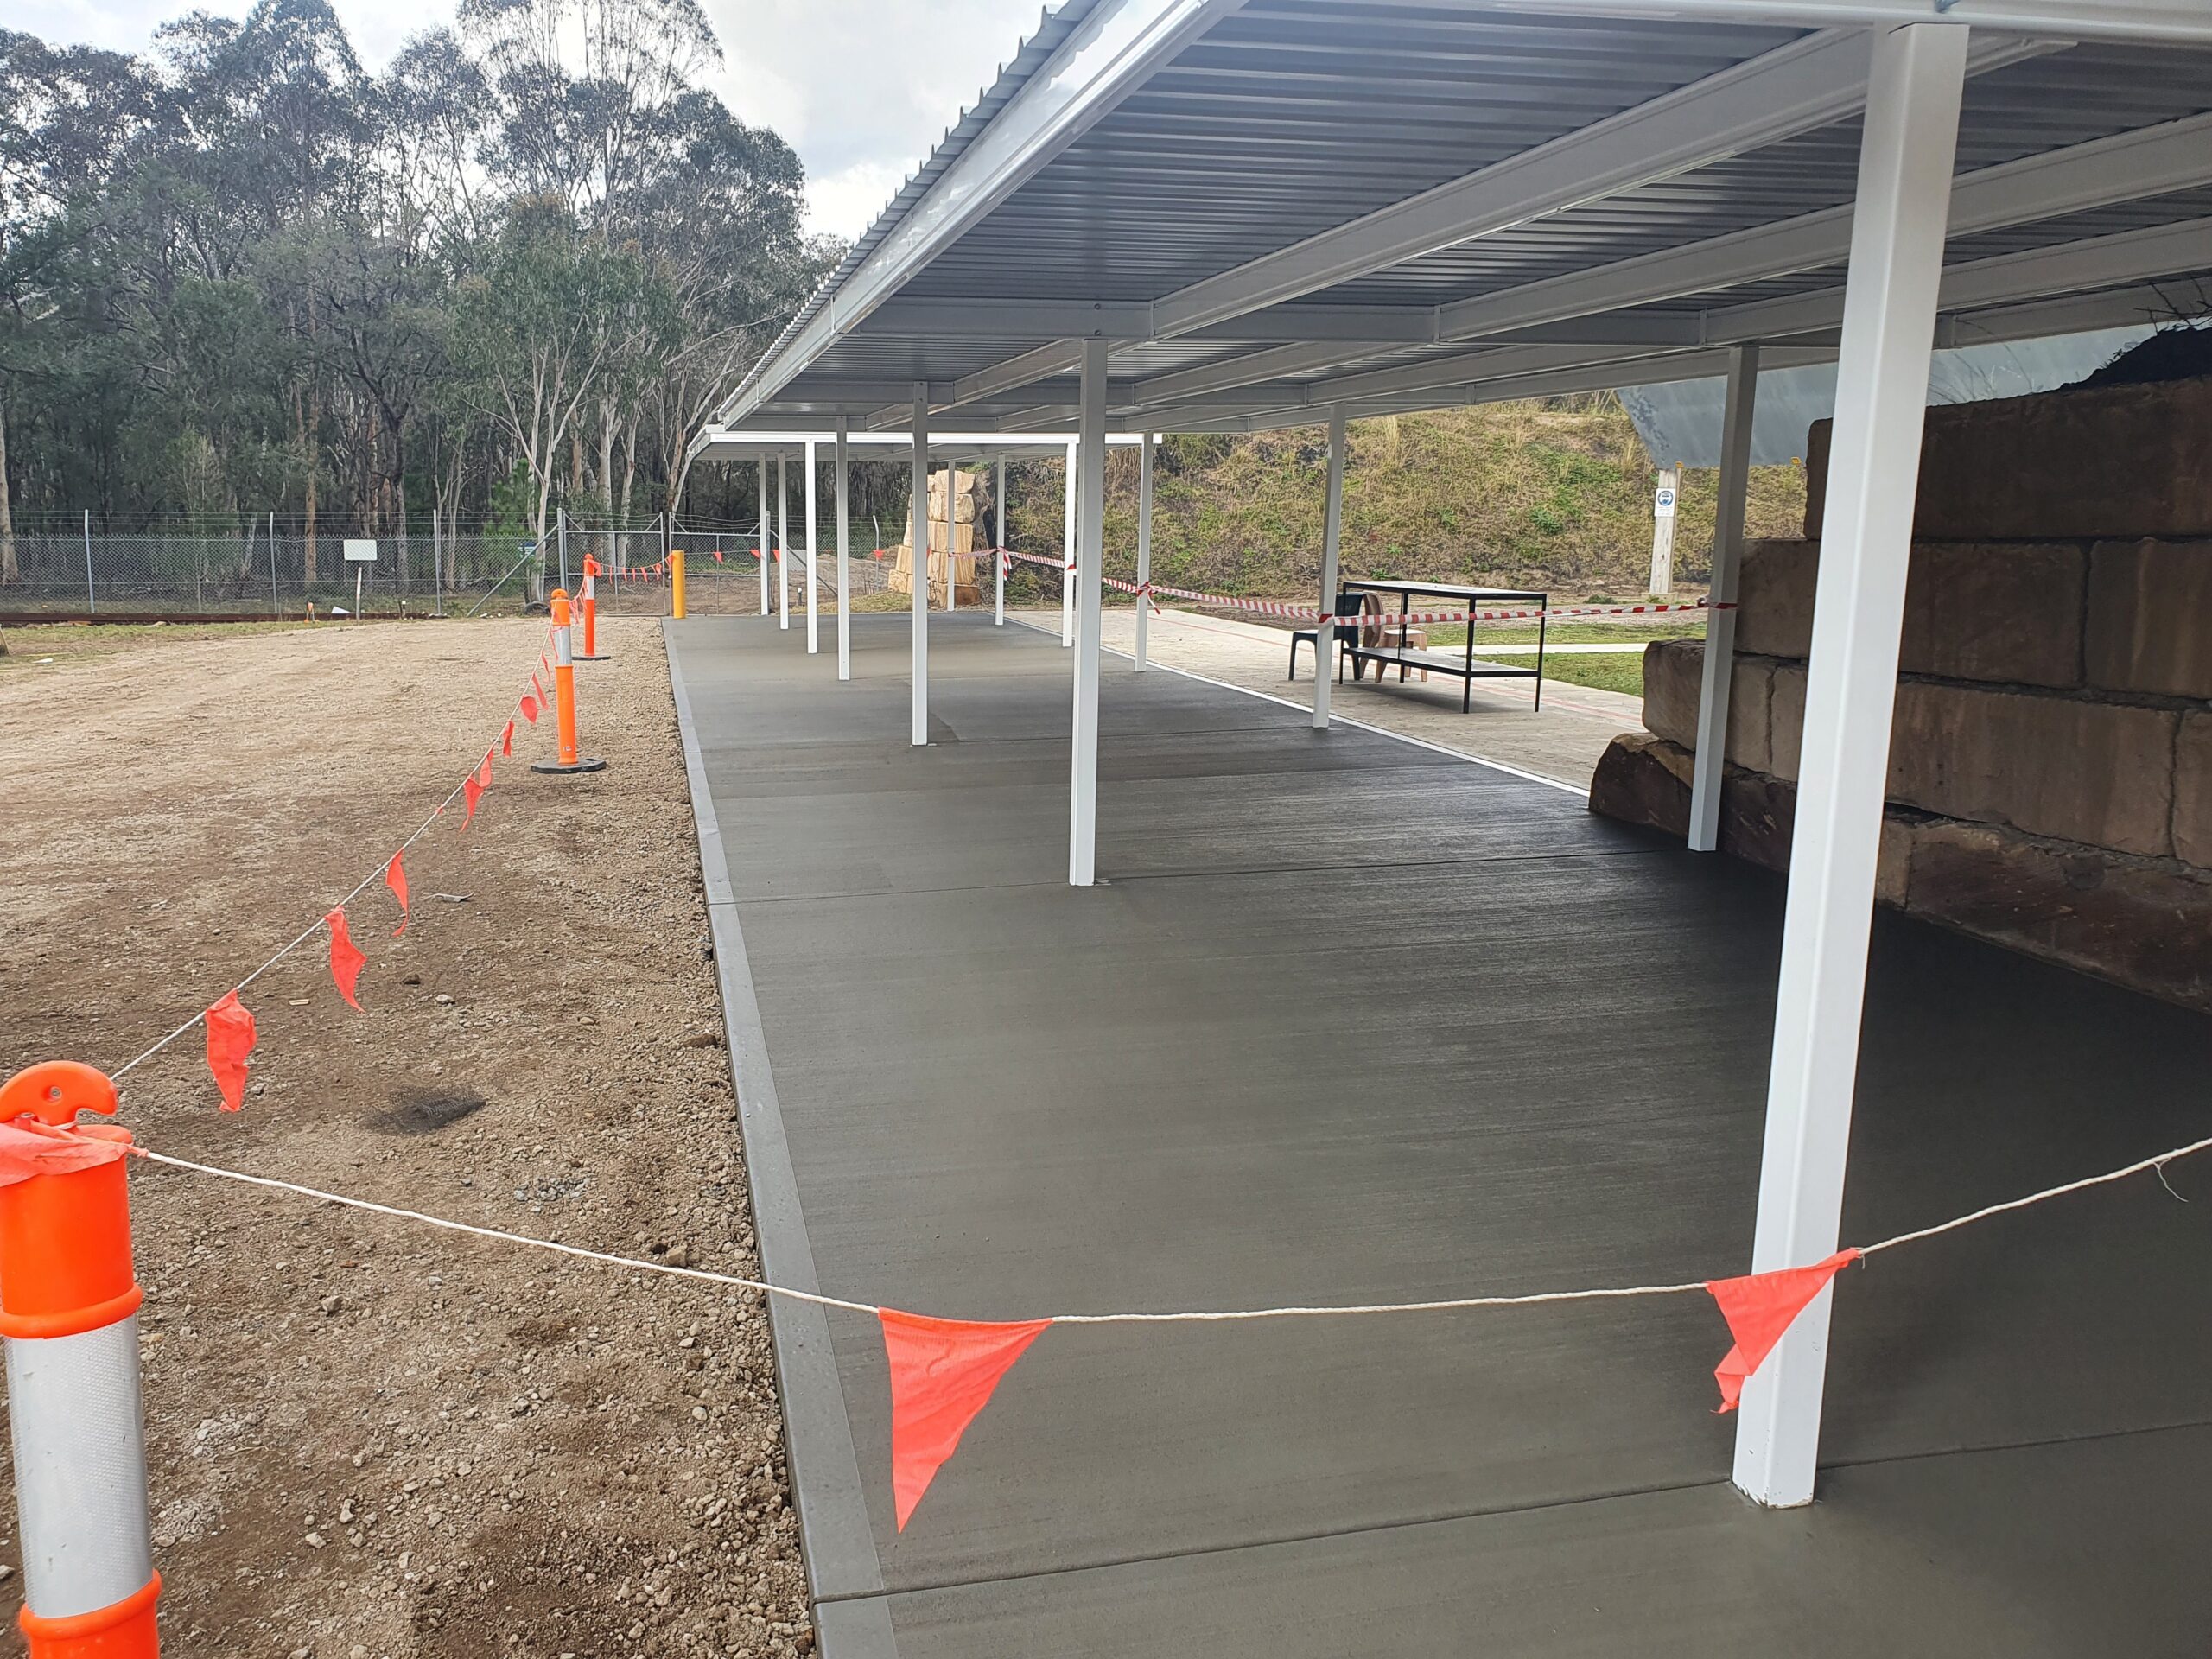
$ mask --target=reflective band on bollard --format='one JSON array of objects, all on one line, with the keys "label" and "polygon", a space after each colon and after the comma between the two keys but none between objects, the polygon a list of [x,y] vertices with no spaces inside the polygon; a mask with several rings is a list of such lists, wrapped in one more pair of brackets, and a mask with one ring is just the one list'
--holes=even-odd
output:
[{"label": "reflective band on bollard", "polygon": [[[0,1190],[0,1338],[3,1336],[27,1602],[19,1618],[34,1659],[149,1659],[159,1652],[155,1616],[161,1585],[152,1566],[137,1320],[143,1294],[133,1275],[125,1162],[120,1160],[66,1173],[34,1176]],[[0,1122],[29,1116],[53,1125],[73,1124],[79,1109],[112,1114],[117,1102],[113,1083],[92,1068],[68,1061],[37,1065],[0,1084]]]},{"label": "reflective band on bollard", "polygon": [[556,762],[533,762],[531,771],[543,773],[575,773],[604,770],[604,760],[581,757],[578,747],[574,661],[571,642],[571,611],[567,592],[556,588],[551,597],[553,634],[554,680],[558,754]]},{"label": "reflective band on bollard", "polygon": [[594,557],[586,555],[584,561],[580,606],[582,623],[582,649],[576,660],[594,661],[604,659],[596,651],[595,636],[595,582],[601,568]]}]

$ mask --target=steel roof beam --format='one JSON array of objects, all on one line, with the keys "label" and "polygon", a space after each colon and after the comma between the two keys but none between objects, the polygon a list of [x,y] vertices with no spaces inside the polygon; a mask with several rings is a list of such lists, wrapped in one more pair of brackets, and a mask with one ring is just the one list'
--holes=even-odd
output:
[{"label": "steel roof beam", "polygon": [[[1582,318],[1840,264],[1849,254],[1852,210],[1846,206],[1446,305],[1440,311],[1440,334],[1446,339],[1474,339]],[[1955,238],[2212,183],[2212,114],[2140,129],[1967,174],[1954,182],[1949,232]]]},{"label": "steel roof beam", "polygon": [[[1152,307],[1154,335],[1167,339],[1313,293],[1433,252],[1705,166],[1848,118],[1864,106],[1872,38],[1861,29],[1810,35],[1636,107],[1170,294]],[[1984,70],[2050,48],[2043,44],[1999,41],[1978,47],[1974,64]]]},{"label": "steel roof beam", "polygon": [[[1946,312],[1991,307],[2164,276],[2212,272],[2212,217],[1949,266],[1943,274],[1938,304]],[[1840,324],[1845,290],[1839,287],[1728,308],[1707,318],[1707,337],[1715,343],[1778,339]]]}]

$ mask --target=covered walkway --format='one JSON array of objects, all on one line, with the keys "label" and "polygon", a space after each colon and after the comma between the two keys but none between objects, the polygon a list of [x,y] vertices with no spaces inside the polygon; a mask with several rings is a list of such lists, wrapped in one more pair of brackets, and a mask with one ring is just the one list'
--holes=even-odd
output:
[{"label": "covered walkway", "polygon": [[[1099,710],[1098,888],[1067,884],[1071,717],[1066,656],[1047,635],[965,614],[933,619],[929,747],[912,745],[907,620],[854,616],[851,684],[767,619],[693,619],[671,631],[768,1276],[947,1317],[1369,1301],[1697,1278],[1740,1271],[1751,1251],[1784,901],[1781,880],[1588,816],[1576,795],[1237,692],[1105,656]],[[1819,1504],[1785,1516],[1757,1510],[1730,1483],[1733,1420],[1711,1414],[1725,1327],[1706,1298],[1492,1313],[1049,1332],[1001,1388],[901,1536],[891,1526],[884,1352],[872,1321],[778,1302],[773,1313],[802,1522],[828,1659],[1179,1653],[1300,1659],[1363,1653],[2201,1655],[2212,1606],[2199,1557],[2212,1519],[2212,1332],[2194,1305],[2212,1262],[2212,1172],[2177,1166],[2175,1198],[2146,1177],[1882,1257],[1838,1282]],[[1875,923],[1843,1237],[1881,1236],[2154,1152],[2202,1133],[2212,1022],[1885,914]]]}]

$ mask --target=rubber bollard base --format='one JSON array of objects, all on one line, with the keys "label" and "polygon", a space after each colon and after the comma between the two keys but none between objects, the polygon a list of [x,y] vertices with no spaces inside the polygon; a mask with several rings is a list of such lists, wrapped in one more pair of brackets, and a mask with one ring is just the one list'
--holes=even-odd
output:
[{"label": "rubber bollard base", "polygon": [[607,653],[588,654],[575,653],[570,660],[576,662],[590,662],[606,660],[611,660],[611,655]]},{"label": "rubber bollard base", "polygon": [[584,758],[574,763],[546,762],[533,762],[530,767],[533,772],[556,774],[593,772],[605,770],[607,763],[601,758]]}]

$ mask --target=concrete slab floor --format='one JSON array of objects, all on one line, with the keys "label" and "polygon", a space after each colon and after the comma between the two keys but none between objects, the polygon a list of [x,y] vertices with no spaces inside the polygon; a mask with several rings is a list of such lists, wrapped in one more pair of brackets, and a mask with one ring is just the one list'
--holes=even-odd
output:
[{"label": "concrete slab floor", "polygon": [[[1541,712],[1534,709],[1534,683],[1524,680],[1477,681],[1471,711],[1461,712],[1461,681],[1442,674],[1401,682],[1394,674],[1387,680],[1343,681],[1333,688],[1332,712],[1471,755],[1496,760],[1586,790],[1597,761],[1615,735],[1643,728],[1641,698],[1547,678]],[[1311,707],[1312,655],[1301,651],[1296,679],[1286,678],[1289,636],[1284,629],[1211,613],[1170,608],[1154,613],[1147,648],[1154,661]],[[1127,654],[1134,647],[1134,608],[1107,610],[1101,640],[1109,649]],[[1025,613],[1037,624],[1058,630],[1057,612]]]},{"label": "concrete slab floor", "polygon": [[[753,620],[692,619],[671,632],[731,944],[722,953],[748,1137],[788,1159],[790,1203],[760,1206],[769,1269],[802,1256],[826,1291],[954,1317],[1375,1300],[1709,1276],[1747,1260],[1780,908],[1777,881],[1589,816],[1572,795],[1366,732],[1313,733],[1298,709],[1107,659],[1097,889],[1065,886],[1069,655],[1048,637],[963,615],[932,619],[932,698],[944,740],[908,744],[905,619],[855,618],[855,683]],[[785,1376],[800,1504],[829,1658],[1073,1653],[2202,1654],[2212,1597],[2196,1561],[2212,1479],[2212,1323],[2174,1315],[2174,1294],[2212,1271],[2212,1204],[2181,1205],[2145,1179],[1880,1258],[1839,1287],[1821,1503],[1796,1516],[1751,1511],[1726,1484],[1732,1422],[1711,1414],[1724,1327],[1706,1299],[1481,1314],[1051,1332],[1014,1370],[901,1536],[890,1526],[887,1385],[872,1320],[818,1317]],[[2202,1135],[2212,1022],[1894,917],[1878,918],[1846,1237],[1871,1239]],[[2181,1194],[2212,1198],[2212,1171],[2176,1167]]]}]

